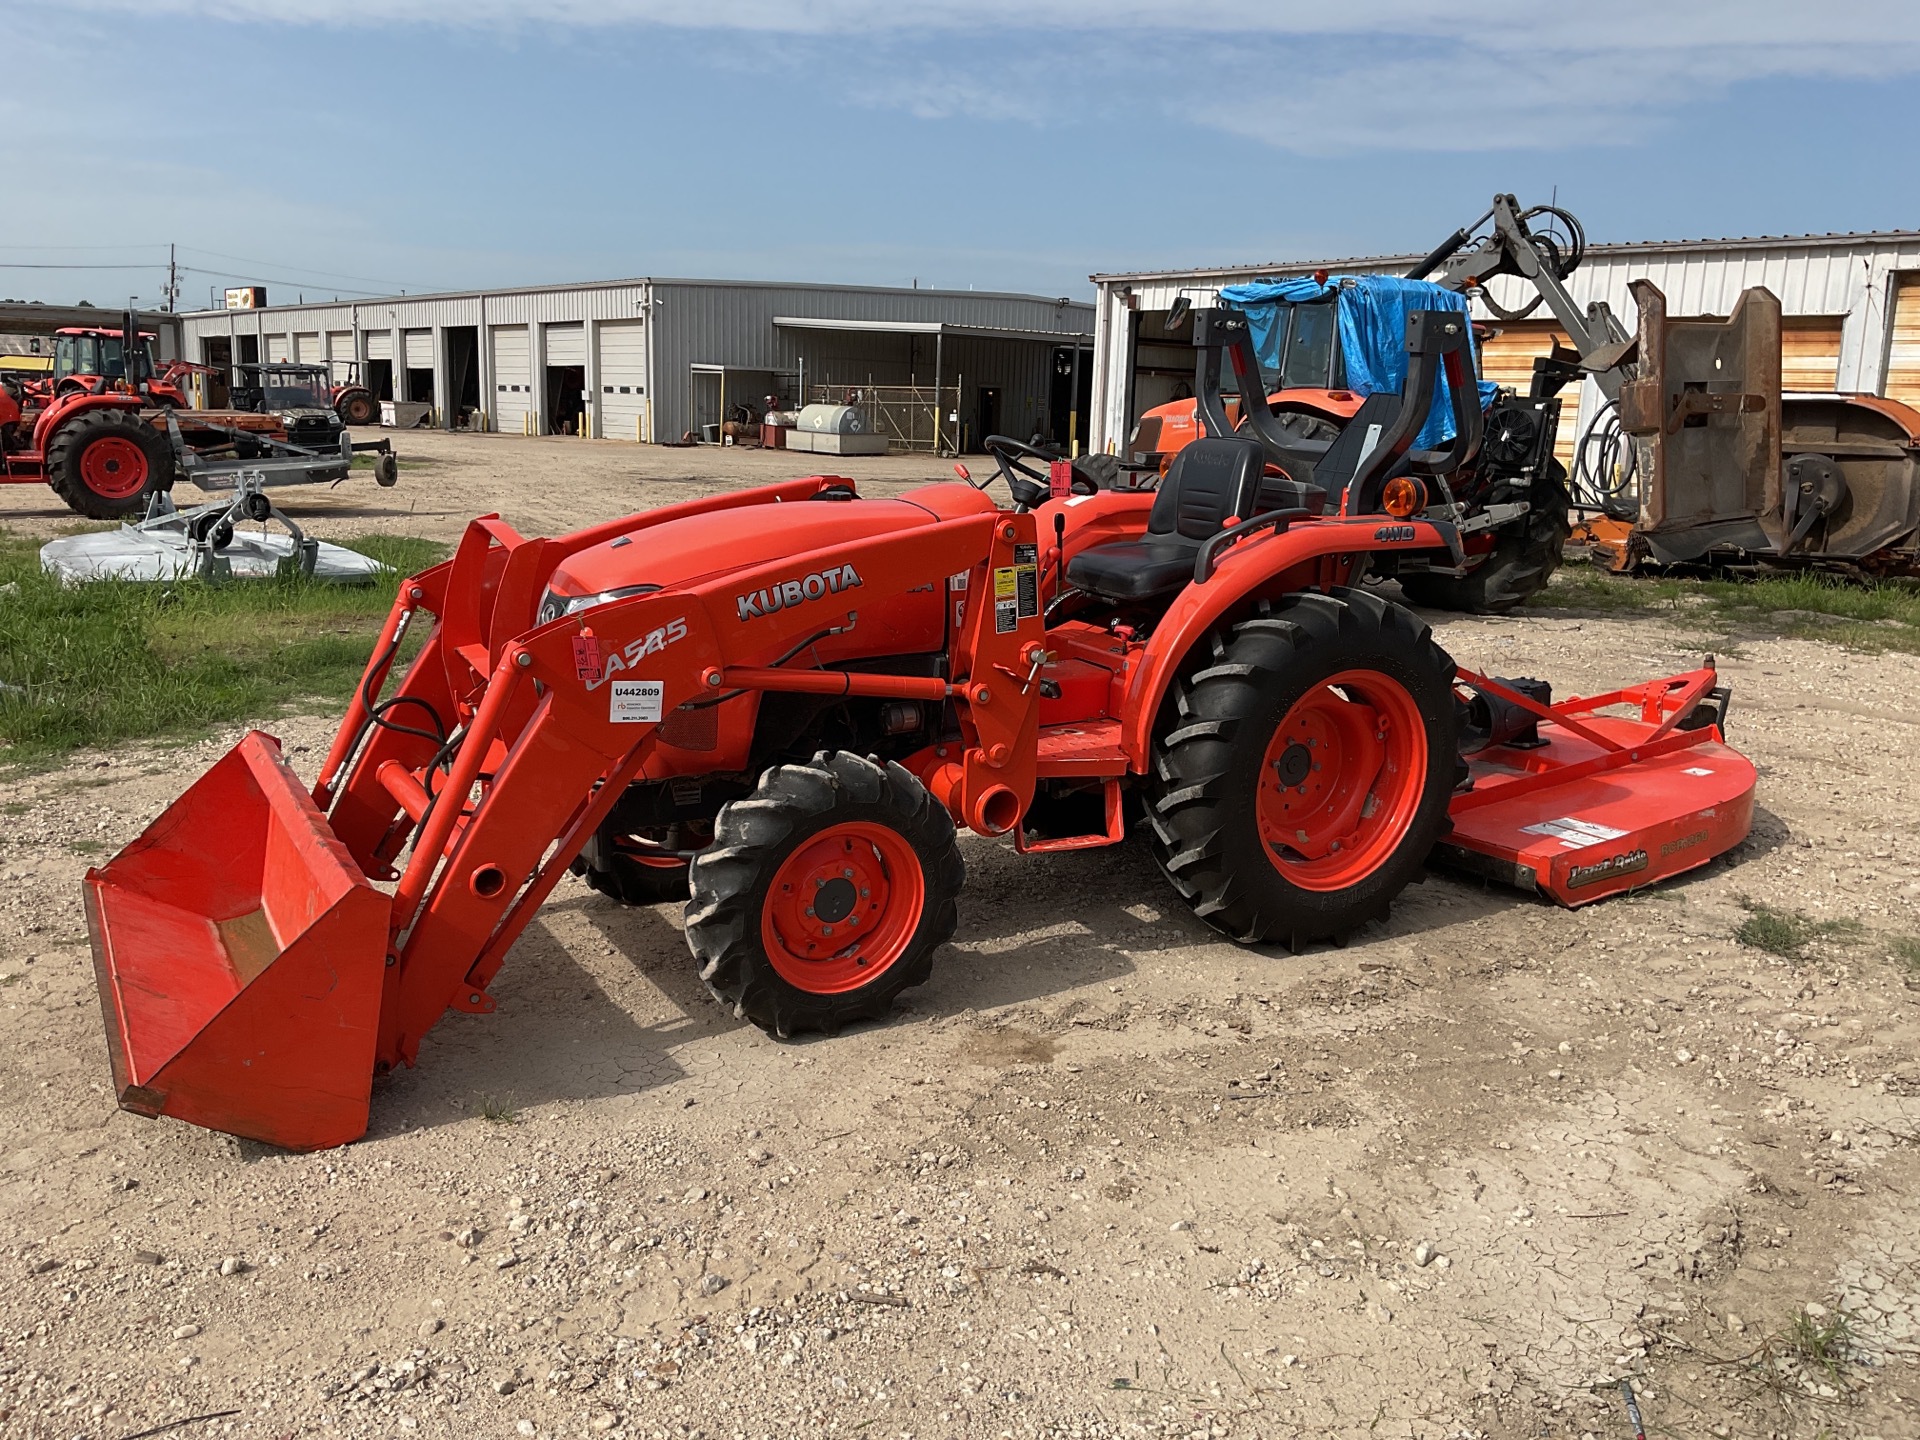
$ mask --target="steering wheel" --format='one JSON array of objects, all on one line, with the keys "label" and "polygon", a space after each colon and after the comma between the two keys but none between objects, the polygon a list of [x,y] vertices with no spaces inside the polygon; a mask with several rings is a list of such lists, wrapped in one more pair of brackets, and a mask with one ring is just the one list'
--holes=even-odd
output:
[{"label": "steering wheel", "polygon": [[[995,460],[1000,476],[1006,480],[1018,508],[1030,509],[1048,499],[1051,493],[1051,464],[1066,458],[1052,451],[1000,435],[992,435],[982,440],[983,447]],[[1072,482],[1073,494],[1093,495],[1098,489],[1090,479],[1075,472]],[[1042,461],[1048,468],[1044,470],[1038,469],[1029,461]]]}]

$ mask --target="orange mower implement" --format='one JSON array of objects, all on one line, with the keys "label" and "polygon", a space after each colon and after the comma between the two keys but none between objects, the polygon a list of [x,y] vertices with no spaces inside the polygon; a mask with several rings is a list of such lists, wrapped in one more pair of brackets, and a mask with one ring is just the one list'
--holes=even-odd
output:
[{"label": "orange mower implement", "polygon": [[[1441,365],[1468,398],[1459,316],[1418,311],[1408,324],[1412,399],[1392,415],[1377,396],[1372,446],[1329,450],[1311,487],[1270,472],[1254,440],[1216,433],[1187,446],[1155,489],[1101,489],[1012,440],[989,441],[1013,503],[953,481],[878,500],[823,476],[682,503],[554,539],[524,537],[492,516],[473,521],[452,559],[403,583],[356,696],[311,787],[293,773],[268,735],[251,734],[86,885],[86,904],[119,1103],[298,1150],[337,1145],[365,1133],[374,1075],[410,1063],[445,1010],[491,1011],[490,987],[522,929],[568,870],[626,904],[685,900],[688,946],[716,999],[779,1036],[883,1017],[953,933],[965,870],[956,830],[1008,837],[1025,854],[1117,844],[1137,829],[1194,913],[1237,941],[1298,946],[1344,938],[1380,917],[1433,856],[1576,905],[1694,868],[1739,842],[1750,823],[1754,770],[1721,739],[1727,698],[1711,669],[1558,704],[1543,683],[1460,671],[1416,615],[1359,587],[1377,554],[1458,554],[1454,526],[1417,508],[1424,480],[1471,455],[1481,433],[1470,398],[1445,456],[1411,451]],[[1194,331],[1205,386],[1245,317],[1219,309]],[[424,625],[426,639],[395,681],[403,638]]]}]

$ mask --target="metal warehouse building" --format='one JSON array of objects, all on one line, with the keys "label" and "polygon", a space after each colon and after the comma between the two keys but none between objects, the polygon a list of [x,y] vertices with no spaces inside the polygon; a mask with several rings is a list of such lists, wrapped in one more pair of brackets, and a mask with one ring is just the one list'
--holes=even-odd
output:
[{"label": "metal warehouse building", "polygon": [[876,389],[890,395],[897,444],[951,450],[989,433],[1083,435],[1093,373],[1083,357],[1091,337],[1091,306],[1056,298],[967,291],[644,278],[612,282],[201,312],[182,317],[185,355],[211,365],[290,359],[330,364],[338,380],[353,363],[379,398],[424,403],[443,427],[663,442],[710,436],[738,405],[778,395],[786,405],[821,399],[871,404]]},{"label": "metal warehouse building", "polygon": [[[1789,390],[1876,393],[1920,406],[1920,231],[1696,241],[1594,244],[1566,284],[1581,307],[1604,300],[1630,332],[1637,313],[1626,288],[1632,279],[1647,278],[1665,293],[1671,315],[1727,315],[1743,289],[1764,285],[1781,300],[1785,317],[1782,384]],[[1193,377],[1194,355],[1185,333],[1168,338],[1162,323],[1175,296],[1185,295],[1196,305],[1212,304],[1222,286],[1256,278],[1373,271],[1405,272],[1423,257],[1409,255],[1219,267],[1210,269],[1097,275],[1091,447],[1118,452],[1143,412],[1170,399]],[[1483,346],[1484,377],[1525,391],[1535,359],[1568,340],[1542,309],[1528,320],[1500,321],[1477,299],[1473,313],[1499,332]],[[1519,309],[1535,292],[1517,277],[1499,277],[1490,286],[1495,300],[1508,311]],[[1582,424],[1574,414],[1563,413],[1560,447],[1563,460],[1569,458]],[[1579,416],[1592,418],[1602,402],[1590,381],[1579,395]]]}]

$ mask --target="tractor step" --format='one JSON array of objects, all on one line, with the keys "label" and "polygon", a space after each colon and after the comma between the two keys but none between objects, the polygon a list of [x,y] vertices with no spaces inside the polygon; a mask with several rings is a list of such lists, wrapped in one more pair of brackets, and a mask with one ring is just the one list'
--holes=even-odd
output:
[{"label": "tractor step", "polygon": [[359,870],[269,736],[253,731],[113,860],[85,876],[85,901],[118,1103],[147,1116],[165,1115],[295,1150],[326,1148],[353,1140],[366,1130],[391,902]]}]

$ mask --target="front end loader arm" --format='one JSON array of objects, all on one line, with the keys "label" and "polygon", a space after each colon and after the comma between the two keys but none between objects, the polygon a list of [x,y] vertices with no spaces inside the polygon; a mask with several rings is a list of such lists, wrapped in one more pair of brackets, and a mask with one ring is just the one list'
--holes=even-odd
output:
[{"label": "front end loader arm", "polygon": [[[383,1066],[413,1062],[421,1039],[447,1008],[490,1012],[486,989],[510,946],[631,780],[661,768],[663,722],[681,707],[716,703],[723,708],[720,748],[703,760],[714,771],[745,764],[756,695],[768,690],[914,695],[933,684],[959,705],[969,742],[948,785],[956,815],[980,828],[1004,828],[1032,795],[1038,705],[1029,679],[1043,634],[1040,618],[983,604],[966,617],[948,680],[775,666],[770,663],[826,628],[858,630],[859,609],[970,573],[972,594],[990,594],[997,570],[1014,576],[1034,545],[1032,518],[987,513],[823,549],[722,575],[699,585],[638,595],[549,623],[505,644],[455,742],[416,765],[378,755],[403,746],[414,756],[429,742],[405,735],[369,748],[335,805],[336,813],[401,814],[414,837],[393,897],[377,1060]],[[765,615],[743,604],[760,592],[824,575],[847,575],[849,586]],[[475,653],[477,642],[460,643],[450,617],[410,668],[408,683],[435,684],[444,660]],[[579,642],[590,636],[600,660],[587,668]],[[396,832],[389,819],[386,845],[364,853],[381,864]],[[353,840],[362,847],[375,826],[359,822]],[[504,593],[514,563],[508,558],[495,584]]]}]

